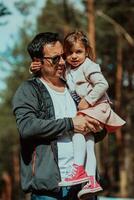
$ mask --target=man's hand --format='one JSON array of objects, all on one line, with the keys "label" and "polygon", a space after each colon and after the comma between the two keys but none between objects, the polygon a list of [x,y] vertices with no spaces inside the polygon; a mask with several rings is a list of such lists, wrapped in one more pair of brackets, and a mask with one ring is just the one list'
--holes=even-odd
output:
[{"label": "man's hand", "polygon": [[94,132],[95,133],[101,130],[100,125],[100,123],[96,120],[88,116],[85,116],[79,115],[75,117],[71,120],[73,120],[74,128],[74,132],[79,132],[83,134],[84,135],[85,135],[90,132]]},{"label": "man's hand", "polygon": [[90,107],[89,103],[83,98],[82,98],[78,105],[78,110],[82,110],[86,109]]}]

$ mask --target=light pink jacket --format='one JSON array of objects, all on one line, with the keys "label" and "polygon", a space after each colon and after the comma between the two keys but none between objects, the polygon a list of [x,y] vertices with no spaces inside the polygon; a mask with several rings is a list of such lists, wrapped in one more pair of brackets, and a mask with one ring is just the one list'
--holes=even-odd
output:
[{"label": "light pink jacket", "polygon": [[94,106],[96,104],[103,102],[109,101],[108,94],[107,96],[106,92],[109,86],[101,71],[99,64],[97,64],[92,61],[88,58],[86,58],[83,64],[81,64],[78,68],[74,69],[67,68],[66,77],[67,83],[71,91],[76,91],[77,93],[80,97],[84,97],[90,105]]}]

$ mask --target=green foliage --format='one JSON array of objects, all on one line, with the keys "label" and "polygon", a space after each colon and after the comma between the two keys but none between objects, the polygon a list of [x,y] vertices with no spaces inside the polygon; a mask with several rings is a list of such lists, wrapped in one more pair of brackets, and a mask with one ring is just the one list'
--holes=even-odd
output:
[{"label": "green foliage", "polygon": [[1,129],[0,134],[0,163],[1,163],[0,167],[0,171],[1,173],[6,170],[7,171],[12,175],[13,171],[13,159],[12,157],[14,148],[17,149],[19,144],[19,134],[17,130],[16,125],[15,119],[12,112],[12,99],[15,92],[17,88],[23,80],[27,79],[30,76],[29,71],[30,60],[27,53],[26,48],[29,41],[29,37],[23,30],[20,35],[19,43],[18,40],[12,52],[12,61],[11,66],[10,66],[12,70],[10,76],[6,78],[6,81],[7,89],[2,92],[2,102],[0,105],[0,113],[1,111],[0,120]]},{"label": "green foliage", "polygon": [[62,34],[60,35],[64,35],[68,32],[77,29],[86,29],[86,25],[85,27],[86,21],[87,21],[86,16],[83,16],[83,13],[78,10],[77,11],[73,5],[68,3],[69,2],[65,0],[63,1],[59,1],[47,0],[45,7],[42,10],[42,12],[40,16],[38,17],[37,22],[37,28],[38,32],[42,32],[47,31],[58,32]]},{"label": "green foliage", "polygon": [[29,14],[30,10],[29,7],[35,6],[36,4],[36,2],[31,0],[32,1],[26,1],[28,2],[23,1],[22,3],[22,1],[18,1],[14,3],[15,6],[20,13],[25,16]]}]

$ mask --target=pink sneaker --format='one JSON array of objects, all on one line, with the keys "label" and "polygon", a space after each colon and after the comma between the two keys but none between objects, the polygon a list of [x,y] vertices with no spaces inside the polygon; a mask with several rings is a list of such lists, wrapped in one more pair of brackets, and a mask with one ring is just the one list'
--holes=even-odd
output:
[{"label": "pink sneaker", "polygon": [[90,190],[93,192],[98,192],[103,190],[99,183],[97,182],[94,176],[90,176],[89,178],[90,184]]},{"label": "pink sneaker", "polygon": [[76,185],[81,183],[86,182],[90,179],[89,178],[86,173],[82,165],[81,166],[74,164],[73,166],[73,170],[71,174],[68,178],[66,178],[58,184],[60,185],[58,186],[69,186]]},{"label": "pink sneaker", "polygon": [[83,190],[80,190],[78,194],[78,198],[81,200],[83,200],[91,196],[93,196],[97,194],[99,192],[103,190],[99,183],[97,182],[93,176],[90,176],[89,178],[89,182],[81,189]]}]

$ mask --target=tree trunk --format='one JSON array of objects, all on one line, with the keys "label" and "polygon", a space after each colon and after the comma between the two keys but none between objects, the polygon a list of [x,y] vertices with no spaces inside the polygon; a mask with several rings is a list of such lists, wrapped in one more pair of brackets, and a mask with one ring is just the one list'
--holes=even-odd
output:
[{"label": "tree trunk", "polygon": [[93,57],[94,61],[96,57],[96,49],[95,34],[95,17],[94,12],[95,14],[94,9],[94,0],[87,0],[87,4],[88,16],[88,35],[91,47],[92,47],[93,52],[93,56],[94,58]]},{"label": "tree trunk", "polygon": [[2,195],[2,200],[11,200],[12,186],[11,176],[6,172],[4,172],[2,176],[2,178],[4,183],[3,192],[2,190],[2,194],[1,197]]},{"label": "tree trunk", "polygon": [[[116,101],[115,105],[115,109],[118,114],[120,114],[121,106],[121,93],[122,77],[123,73],[122,66],[122,41],[123,43],[122,38],[122,37],[119,33],[118,35],[117,42],[117,65],[116,78],[115,93],[115,99],[116,99],[115,103]],[[121,145],[122,141],[122,137],[121,130],[120,128],[116,133],[116,134],[118,145]]]},{"label": "tree trunk", "polygon": [[127,177],[127,184],[126,188],[128,193],[128,197],[131,198],[133,198],[134,196],[134,188],[133,190],[134,182],[134,139],[133,135],[134,125],[133,121],[134,115],[134,105],[133,96],[131,100],[130,98],[129,105],[128,103],[126,111],[127,113],[127,120],[126,118],[127,124],[127,128],[125,136],[125,147],[126,145],[125,152],[125,165]]},{"label": "tree trunk", "polygon": [[[120,193],[121,197],[126,197],[127,195],[126,184],[127,186],[127,176],[125,168],[125,158],[124,160],[125,153],[124,155],[125,149],[125,145],[123,145],[123,139],[121,129],[118,129],[116,132],[117,149],[118,152],[122,152],[123,153],[118,153],[119,173],[119,185]],[[115,96],[116,100],[115,109],[118,114],[120,114],[121,110],[121,100],[122,78],[123,74],[122,57],[122,42],[123,44],[122,35],[119,33],[117,33],[118,38],[117,39],[117,64],[116,81]]]},{"label": "tree trunk", "polygon": [[18,146],[14,148],[12,154],[13,169],[13,191],[12,198],[14,199],[18,199],[20,194],[20,187],[18,187],[20,184],[20,173],[19,169],[20,171],[19,159],[18,150],[19,152],[18,147]]}]

